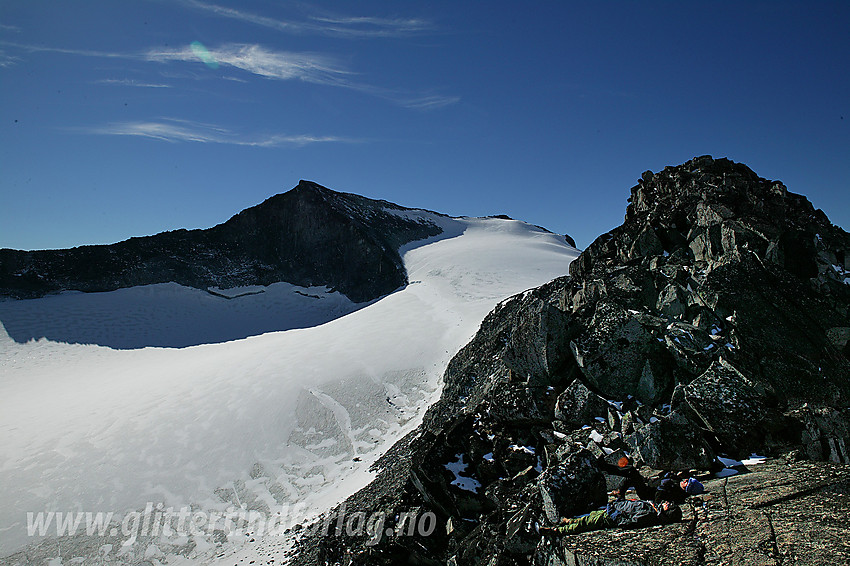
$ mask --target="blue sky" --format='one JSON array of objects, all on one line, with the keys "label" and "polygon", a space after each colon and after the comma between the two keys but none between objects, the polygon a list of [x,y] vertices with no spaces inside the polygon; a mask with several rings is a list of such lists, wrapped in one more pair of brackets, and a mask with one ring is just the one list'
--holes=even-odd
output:
[{"label": "blue sky", "polygon": [[206,228],[307,178],[333,189],[456,215],[504,214],[574,236],[581,248],[622,221],[629,189],[641,174],[706,154],[742,161],[763,177],[782,180],[794,192],[802,193],[846,230],[850,223],[850,2],[715,2],[302,2],[199,0],[78,1],[0,0],[0,248],[41,249],[110,242],[177,228]]}]

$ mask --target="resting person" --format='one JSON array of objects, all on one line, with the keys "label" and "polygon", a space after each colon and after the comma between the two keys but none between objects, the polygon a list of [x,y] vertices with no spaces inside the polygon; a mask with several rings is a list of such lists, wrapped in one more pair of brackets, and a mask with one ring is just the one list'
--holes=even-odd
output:
[{"label": "resting person", "polygon": [[598,469],[607,475],[607,481],[614,490],[610,493],[620,499],[624,499],[626,492],[629,488],[634,488],[639,498],[643,500],[653,500],[657,503],[663,501],[668,501],[679,504],[683,503],[689,495],[697,495],[704,492],[704,486],[694,478],[686,477],[682,480],[680,476],[668,471],[662,478],[655,477],[648,480],[643,477],[632,464],[630,458],[623,456],[615,465],[599,458],[596,465]]},{"label": "resting person", "polygon": [[616,465],[610,463],[601,458],[597,462],[597,468],[608,476],[609,486],[613,488],[613,494],[620,498],[624,498],[627,490],[630,487],[634,488],[639,498],[649,500],[655,495],[655,486],[648,485],[646,481],[633,465],[629,458],[624,456],[618,461]]},{"label": "resting person", "polygon": [[586,516],[563,520],[564,524],[558,527],[543,527],[539,529],[541,534],[552,536],[556,535],[575,534],[595,530],[614,528],[639,528],[663,524],[678,522],[682,516],[681,510],[675,503],[667,502],[656,504],[650,501],[642,500],[618,500],[611,503],[604,509],[594,511]]},{"label": "resting person", "polygon": [[660,486],[658,487],[654,498],[655,502],[667,501],[679,504],[683,503],[688,496],[701,494],[705,491],[703,484],[694,478],[688,478],[678,481],[673,477],[662,479]]}]

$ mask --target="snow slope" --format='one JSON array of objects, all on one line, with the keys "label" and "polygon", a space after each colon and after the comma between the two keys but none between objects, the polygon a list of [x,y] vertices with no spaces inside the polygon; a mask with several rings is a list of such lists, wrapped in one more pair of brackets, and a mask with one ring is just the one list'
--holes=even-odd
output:
[{"label": "snow slope", "polygon": [[[338,304],[340,317],[317,326],[272,332],[237,340],[178,348],[115,349],[94,344],[64,343],[43,338],[20,343],[0,331],[0,558],[38,540],[27,536],[27,512],[52,511],[116,512],[116,518],[150,504],[206,511],[240,508],[269,513],[294,503],[293,521],[316,515],[365,485],[373,477],[368,468],[389,446],[419,423],[426,407],[439,397],[442,373],[451,357],[471,338],[485,315],[502,299],[567,273],[568,266],[578,253],[558,236],[517,221],[497,219],[449,219],[433,216],[446,229],[442,236],[411,244],[402,250],[411,285],[367,306]],[[120,314],[138,307],[138,289],[95,295],[72,295],[0,304],[0,322],[19,328],[49,319],[55,336],[76,337],[89,312],[110,329],[98,339],[107,344],[111,334],[124,336],[124,345],[145,343],[133,334],[133,321]],[[59,539],[56,549],[65,558],[122,552],[127,561],[177,552],[193,563],[212,560],[224,546],[237,547],[244,542],[200,536],[120,547],[120,532],[113,546],[90,547],[85,537]],[[181,303],[198,299],[194,291],[167,285],[148,287],[143,291],[173,303],[171,332],[225,323],[226,315],[187,323],[194,310]],[[325,299],[311,299],[276,315],[286,317],[321,320],[326,314],[306,313]],[[73,300],[73,316],[63,309],[62,300]],[[253,294],[229,302],[258,300]],[[151,328],[151,320],[136,328]]]}]

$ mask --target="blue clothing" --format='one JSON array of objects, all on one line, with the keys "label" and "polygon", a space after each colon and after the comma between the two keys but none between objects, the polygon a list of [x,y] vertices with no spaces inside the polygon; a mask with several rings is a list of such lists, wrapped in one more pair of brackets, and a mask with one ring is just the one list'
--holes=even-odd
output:
[{"label": "blue clothing", "polygon": [[618,500],[608,504],[606,511],[614,525],[620,528],[638,528],[655,525],[659,523],[658,511],[650,501],[642,500]]},{"label": "blue clothing", "polygon": [[611,503],[604,509],[596,510],[585,516],[569,519],[564,525],[554,528],[554,531],[560,534],[576,534],[589,531],[616,527],[621,528],[638,528],[656,525],[660,523],[658,512],[652,502],[641,500],[618,500]]}]

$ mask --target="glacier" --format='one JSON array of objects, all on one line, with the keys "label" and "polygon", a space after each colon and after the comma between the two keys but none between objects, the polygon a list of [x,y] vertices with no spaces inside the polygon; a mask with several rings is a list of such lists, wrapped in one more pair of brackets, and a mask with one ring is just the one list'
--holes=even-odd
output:
[{"label": "glacier", "polygon": [[[427,407],[439,398],[442,374],[453,355],[470,340],[486,314],[505,298],[564,275],[579,252],[558,235],[519,221],[497,218],[449,218],[422,211],[421,216],[443,227],[443,234],[406,245],[401,251],[410,284],[372,303],[355,304],[324,289],[286,288],[212,291],[232,296],[219,314],[200,316],[198,302],[217,298],[172,283],[93,294],[71,294],[0,303],[0,543],[0,558],[42,542],[27,532],[27,514],[48,511],[114,512],[117,519],[151,505],[222,513],[234,508],[269,513],[286,506],[291,523],[312,519],[367,484],[375,475],[369,468],[391,445],[418,425]],[[93,547],[91,537],[58,537],[53,553],[57,560],[111,553],[132,561],[169,555],[169,563],[233,563],[233,557],[258,555],[257,545],[247,546],[244,536],[220,540],[204,536],[123,542],[120,534],[108,544]],[[170,337],[162,345],[148,346],[157,329]],[[12,338],[10,328],[31,337],[27,341]],[[150,309],[161,298],[169,308]],[[280,545],[279,537],[259,544]]]}]

